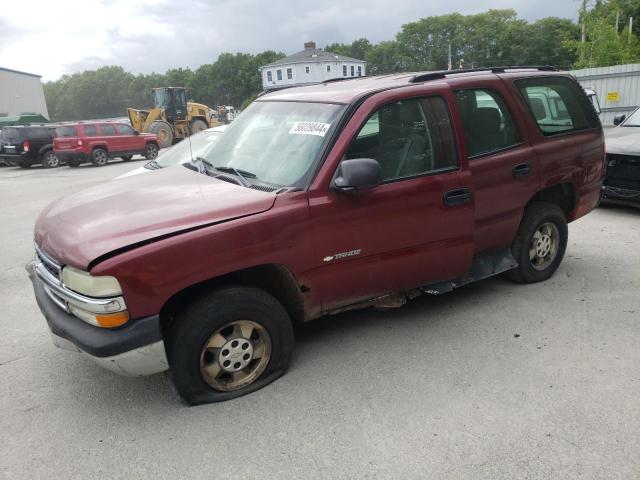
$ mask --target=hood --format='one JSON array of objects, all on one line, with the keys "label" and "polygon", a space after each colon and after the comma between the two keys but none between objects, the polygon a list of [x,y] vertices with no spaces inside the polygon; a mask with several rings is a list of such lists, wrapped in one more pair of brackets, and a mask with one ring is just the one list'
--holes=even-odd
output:
[{"label": "hood", "polygon": [[226,221],[266,211],[273,206],[276,195],[239,186],[198,173],[181,166],[160,169],[151,175],[138,175],[106,182],[55,201],[40,214],[35,226],[35,241],[47,253],[62,263],[86,269],[90,262],[101,256],[118,249],[184,230]]},{"label": "hood", "polygon": [[640,127],[628,127],[620,126],[612,128],[605,129],[605,145],[606,153],[610,154],[631,155],[640,156]]}]

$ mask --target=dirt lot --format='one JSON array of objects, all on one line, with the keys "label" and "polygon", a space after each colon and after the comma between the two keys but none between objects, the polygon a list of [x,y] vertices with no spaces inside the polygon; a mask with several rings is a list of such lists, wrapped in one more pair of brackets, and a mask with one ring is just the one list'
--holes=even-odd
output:
[{"label": "dirt lot", "polygon": [[286,478],[615,479],[640,479],[640,210],[618,207],[601,208],[570,226],[570,239],[566,259],[550,282],[520,287],[500,278],[477,283],[441,297],[417,299],[401,310],[384,313],[368,310],[338,315],[297,330],[297,345],[289,374],[263,390],[231,402],[190,408],[182,404],[165,374],[142,379],[123,378],[103,370],[83,356],[54,348],[23,267],[32,255],[32,228],[39,211],[55,197],[111,178],[140,165],[141,161],[96,168],[30,169],[0,168],[0,287],[3,309],[0,347],[0,477],[9,479],[166,478]]}]

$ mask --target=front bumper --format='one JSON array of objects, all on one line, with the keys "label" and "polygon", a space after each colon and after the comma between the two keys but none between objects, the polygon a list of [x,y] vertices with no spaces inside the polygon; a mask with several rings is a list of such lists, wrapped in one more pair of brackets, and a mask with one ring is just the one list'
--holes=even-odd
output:
[{"label": "front bumper", "polygon": [[636,203],[640,204],[640,190],[632,190],[607,186],[603,186],[603,199],[608,200],[619,201],[627,203]]},{"label": "front bumper", "polygon": [[110,329],[93,326],[70,314],[61,303],[59,298],[46,292],[50,285],[45,283],[37,271],[38,263],[34,261],[29,263],[26,267],[32,282],[37,303],[45,318],[53,336],[54,344],[64,349],[80,351],[105,368],[120,374],[130,376],[142,376],[162,372],[169,368],[161,333],[159,316],[155,315],[135,320],[131,320],[121,327]]}]

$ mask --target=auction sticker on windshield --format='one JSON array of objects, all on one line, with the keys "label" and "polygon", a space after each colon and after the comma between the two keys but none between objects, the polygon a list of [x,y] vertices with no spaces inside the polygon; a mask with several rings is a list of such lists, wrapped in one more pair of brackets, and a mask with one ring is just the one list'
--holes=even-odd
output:
[{"label": "auction sticker on windshield", "polygon": [[324,137],[329,128],[330,128],[331,124],[319,122],[301,121],[303,122],[296,122],[292,127],[288,134],[292,134],[315,135],[317,136]]}]

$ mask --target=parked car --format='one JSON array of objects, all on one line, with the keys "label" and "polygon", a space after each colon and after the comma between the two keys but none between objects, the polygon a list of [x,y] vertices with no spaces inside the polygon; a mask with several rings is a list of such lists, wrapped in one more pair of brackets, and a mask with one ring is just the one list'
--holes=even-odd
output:
[{"label": "parked car", "polygon": [[40,125],[38,126],[12,126],[4,127],[0,132],[0,157],[9,164],[18,166],[22,168],[29,168],[33,165],[40,164],[46,168],[54,168],[60,165],[59,159],[53,151],[53,139],[55,132],[55,126]]},{"label": "parked car", "polygon": [[637,109],[627,117],[623,114],[615,117],[614,122],[617,127],[606,129],[606,152],[607,162],[606,175],[604,181],[604,194],[603,199],[607,201],[640,204],[640,109]]},{"label": "parked car", "polygon": [[130,161],[133,155],[140,154],[150,160],[157,157],[159,148],[158,137],[154,134],[137,132],[129,124],[116,122],[81,122],[57,126],[56,131],[56,137],[54,141],[54,153],[71,167],[77,167],[81,164],[90,162],[95,166],[104,166],[110,158],[120,157],[123,161]]},{"label": "parked car", "polygon": [[144,165],[115,178],[122,178],[143,173],[146,173],[168,167],[186,163],[200,156],[206,155],[208,151],[219,138],[223,131],[227,128],[226,124],[199,132],[161,152],[157,159],[151,160]]},{"label": "parked car", "polygon": [[[82,351],[107,368],[129,375],[145,375],[170,369],[178,392],[192,404],[230,399],[257,390],[285,373],[294,344],[292,324],[355,308],[400,306],[421,294],[439,295],[465,284],[505,272],[517,283],[546,281],[557,270],[567,247],[568,223],[589,213],[600,201],[604,162],[602,125],[581,88],[570,75],[545,69],[503,68],[458,74],[449,71],[361,78],[277,91],[259,97],[230,126],[201,161],[105,183],[57,200],[42,212],[35,226],[36,258],[30,269],[36,298],[58,346]],[[534,117],[530,94],[555,93],[569,120],[562,125],[541,123]]]}]

